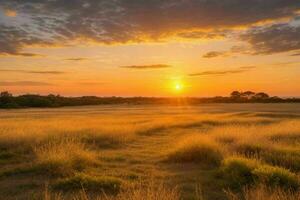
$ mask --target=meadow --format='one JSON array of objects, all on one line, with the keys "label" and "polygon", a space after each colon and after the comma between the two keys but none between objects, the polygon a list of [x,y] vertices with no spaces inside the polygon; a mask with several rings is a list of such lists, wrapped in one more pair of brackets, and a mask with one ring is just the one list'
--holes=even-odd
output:
[{"label": "meadow", "polygon": [[22,109],[0,110],[0,199],[61,200],[191,200],[289,200],[300,199],[300,106],[296,104],[205,104],[197,106],[125,106],[127,105],[72,107],[45,109]]}]

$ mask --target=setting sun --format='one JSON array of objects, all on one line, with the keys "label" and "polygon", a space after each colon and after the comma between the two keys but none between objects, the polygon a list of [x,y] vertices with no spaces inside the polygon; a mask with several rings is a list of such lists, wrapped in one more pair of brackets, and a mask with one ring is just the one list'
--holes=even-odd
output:
[{"label": "setting sun", "polygon": [[178,90],[178,92],[183,90],[183,86],[182,83],[175,83],[174,88],[177,92]]}]

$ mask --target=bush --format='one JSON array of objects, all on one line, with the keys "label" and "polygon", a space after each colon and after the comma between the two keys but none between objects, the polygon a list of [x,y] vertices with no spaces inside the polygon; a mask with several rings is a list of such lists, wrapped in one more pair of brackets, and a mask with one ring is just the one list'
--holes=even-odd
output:
[{"label": "bush", "polygon": [[243,186],[253,184],[255,179],[252,173],[253,170],[258,166],[258,162],[256,160],[252,160],[244,158],[236,157],[232,157],[225,160],[224,161],[220,170],[221,174],[222,177],[225,178],[231,188],[241,189]]},{"label": "bush", "polygon": [[270,166],[266,165],[262,165],[252,171],[253,174],[259,182],[262,182],[271,187],[279,187],[287,189],[291,189],[295,190],[299,188],[299,182],[297,177],[298,176],[288,170],[283,168]]},{"label": "bush", "polygon": [[74,174],[77,171],[81,171],[91,164],[95,164],[97,157],[95,153],[85,148],[83,144],[77,141],[70,139],[59,141],[53,141],[35,148],[36,162],[36,168],[38,168],[44,173],[45,171],[48,175],[55,176],[65,176]]},{"label": "bush", "polygon": [[297,150],[291,149],[282,149],[276,148],[278,149],[274,149],[271,151],[264,152],[261,156],[261,157],[264,161],[273,165],[280,166],[291,170],[292,171],[299,172],[300,170],[300,151],[296,149]]},{"label": "bush", "polygon": [[210,167],[217,167],[221,164],[223,157],[222,153],[218,146],[215,144],[211,142],[203,140],[189,140],[184,143],[184,144],[180,146],[168,155],[167,160],[172,162],[183,163],[189,162],[198,163],[202,164],[203,166]]},{"label": "bush", "polygon": [[82,189],[90,191],[109,193],[114,194],[118,193],[122,184],[122,180],[121,180],[117,178],[104,176],[100,177],[91,176],[83,174],[76,174],[76,175],[69,178],[62,179],[57,181],[53,186],[53,189],[58,190],[68,191],[73,190],[82,190]]}]

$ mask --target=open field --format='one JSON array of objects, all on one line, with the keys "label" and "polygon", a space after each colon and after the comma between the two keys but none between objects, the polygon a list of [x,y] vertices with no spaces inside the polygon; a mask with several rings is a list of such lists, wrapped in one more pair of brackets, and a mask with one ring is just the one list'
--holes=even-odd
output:
[{"label": "open field", "polygon": [[79,199],[150,200],[174,200],[178,199],[219,200],[227,199],[232,200],[244,199],[249,200],[285,200],[300,199],[299,189],[300,185],[300,108],[299,104],[206,104],[197,106],[95,106],[47,109],[0,110],[0,199],[41,199],[46,200]]}]

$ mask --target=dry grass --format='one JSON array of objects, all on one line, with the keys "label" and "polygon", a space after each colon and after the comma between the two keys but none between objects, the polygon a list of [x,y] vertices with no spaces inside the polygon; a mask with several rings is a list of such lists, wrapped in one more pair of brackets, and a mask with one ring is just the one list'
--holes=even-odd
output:
[{"label": "dry grass", "polygon": [[171,162],[184,163],[192,162],[201,164],[201,166],[210,167],[217,167],[221,164],[223,157],[220,147],[213,141],[208,139],[207,137],[189,137],[176,146],[175,150],[171,151],[167,156],[167,160]]},{"label": "dry grass", "polygon": [[242,193],[241,195],[232,193],[233,192],[227,192],[228,199],[231,200],[296,200],[300,199],[300,194],[299,192],[289,191],[283,190],[279,188],[275,189],[270,189],[263,185],[260,185],[260,186],[253,188],[245,188]]},{"label": "dry grass", "polygon": [[122,189],[119,194],[114,196],[105,194],[105,190],[102,194],[89,196],[83,186],[81,192],[78,194],[66,197],[61,194],[50,193],[48,190],[45,191],[44,200],[180,200],[180,194],[179,190],[175,187],[176,188],[171,188],[167,186],[161,182],[158,183],[151,180],[152,181],[146,182],[140,182],[132,186],[132,185]]},{"label": "dry grass", "polygon": [[[30,193],[40,197],[43,192],[42,187],[46,179],[49,183],[51,189],[59,188],[60,194],[55,194],[56,190],[48,192],[43,199],[68,199],[85,200],[89,199],[118,200],[150,200],[205,199],[225,199],[223,189],[233,186],[234,191],[240,193],[231,197],[249,200],[257,199],[278,200],[298,198],[299,194],[294,194],[299,187],[300,157],[300,120],[296,117],[288,118],[289,115],[282,115],[280,109],[271,105],[271,108],[280,112],[258,113],[254,112],[244,113],[235,113],[227,108],[233,105],[222,105],[221,113],[216,114],[215,105],[210,105],[207,111],[212,113],[199,112],[198,107],[186,108],[139,108],[131,109],[123,107],[116,109],[98,108],[83,108],[47,110],[0,111],[0,199],[26,199]],[[102,187],[114,187],[115,180],[121,180],[122,185],[135,184],[138,178],[147,179],[153,169],[156,180],[150,185],[141,184],[135,187],[121,188],[119,193],[114,196],[106,196],[100,195],[98,189]],[[203,197],[197,197],[194,187],[198,183],[194,180],[201,180]],[[156,184],[162,179],[166,179],[174,187],[170,188],[163,184]],[[78,195],[82,185],[86,187],[85,191]],[[270,105],[255,105],[254,110],[258,107],[266,107]],[[265,189],[259,188],[256,184],[264,184]],[[70,196],[70,190],[75,192],[74,196]],[[245,186],[249,186],[248,190],[242,191]],[[272,196],[271,190],[277,194]],[[169,162],[160,162],[165,159]],[[239,105],[239,107],[251,105]]]},{"label": "dry grass", "polygon": [[63,176],[73,174],[77,171],[81,171],[91,165],[97,163],[97,154],[89,149],[82,143],[73,139],[66,139],[64,140],[52,141],[46,144],[43,144],[34,148],[34,151],[36,159],[36,163],[42,171],[48,174],[55,176]]}]

